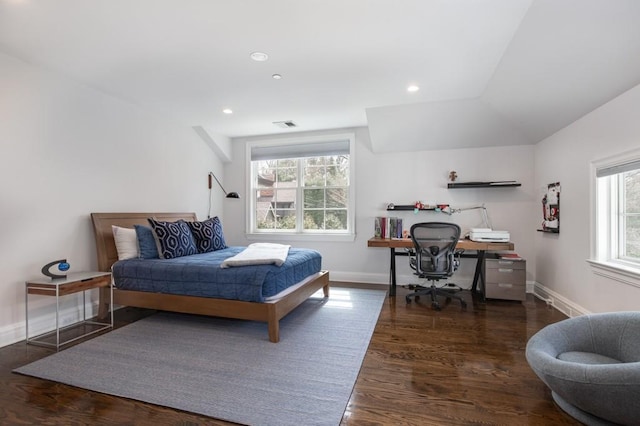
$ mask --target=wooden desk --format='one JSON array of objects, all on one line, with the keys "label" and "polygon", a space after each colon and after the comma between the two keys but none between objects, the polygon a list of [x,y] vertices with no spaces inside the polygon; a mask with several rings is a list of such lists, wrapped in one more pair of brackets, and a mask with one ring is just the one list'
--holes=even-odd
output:
[{"label": "wooden desk", "polygon": [[[466,239],[462,239],[457,243],[456,248],[466,250],[476,251],[476,254],[471,256],[465,253],[462,257],[473,257],[477,258],[473,281],[472,292],[477,292],[478,281],[483,280],[482,269],[484,262],[486,251],[492,251],[513,250],[515,245],[511,242],[477,242]],[[368,247],[381,247],[390,249],[390,283],[389,296],[395,296],[396,292],[396,269],[395,256],[399,254],[394,250],[397,248],[413,248],[414,246],[412,239],[386,239],[374,237],[368,240]],[[484,281],[481,286],[484,290]],[[405,253],[400,253],[400,255],[405,255]]]}]

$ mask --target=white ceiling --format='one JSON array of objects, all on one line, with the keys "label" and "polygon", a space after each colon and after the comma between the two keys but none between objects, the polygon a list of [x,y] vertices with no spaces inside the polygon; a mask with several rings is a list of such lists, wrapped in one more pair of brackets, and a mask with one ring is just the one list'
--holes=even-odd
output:
[{"label": "white ceiling", "polygon": [[[377,152],[527,144],[536,143],[640,82],[640,0],[625,0],[149,0],[0,0],[0,51],[61,74],[194,127],[212,129],[217,136],[235,137],[369,125],[372,147]],[[248,55],[256,50],[269,54],[268,62],[253,62]],[[291,119],[299,127],[285,130],[271,123]],[[421,89],[413,94],[406,91],[408,84],[418,84]],[[284,76],[280,81],[270,78],[275,72]],[[222,114],[223,108],[232,108],[233,115]]]}]

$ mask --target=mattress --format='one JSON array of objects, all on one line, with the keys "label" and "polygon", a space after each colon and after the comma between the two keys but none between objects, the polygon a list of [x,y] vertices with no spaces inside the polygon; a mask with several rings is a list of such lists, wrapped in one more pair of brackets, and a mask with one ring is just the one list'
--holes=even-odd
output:
[{"label": "mattress", "polygon": [[321,270],[321,254],[313,249],[290,248],[286,261],[280,266],[272,265],[262,265],[220,268],[222,261],[241,252],[245,247],[229,247],[222,250],[170,259],[130,259],[118,261],[111,267],[115,285],[117,289],[226,299],[253,302],[260,302],[279,293]]}]

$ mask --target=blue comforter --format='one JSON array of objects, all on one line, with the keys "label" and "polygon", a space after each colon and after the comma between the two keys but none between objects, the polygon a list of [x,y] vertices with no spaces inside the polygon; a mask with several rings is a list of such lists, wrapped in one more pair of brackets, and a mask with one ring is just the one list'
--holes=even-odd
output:
[{"label": "blue comforter", "polygon": [[319,252],[309,249],[291,248],[283,266],[267,265],[246,266],[227,268],[219,268],[223,260],[242,251],[245,247],[229,247],[223,250],[169,259],[132,259],[117,261],[113,266],[112,271],[116,288],[120,289],[195,296],[228,299],[255,302],[263,302],[266,298],[274,295],[315,273],[321,271],[321,256]]}]

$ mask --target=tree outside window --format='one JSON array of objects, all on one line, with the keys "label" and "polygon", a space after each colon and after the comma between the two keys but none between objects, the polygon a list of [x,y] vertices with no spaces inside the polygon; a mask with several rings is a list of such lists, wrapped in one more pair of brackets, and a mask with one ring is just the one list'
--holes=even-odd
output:
[{"label": "tree outside window", "polygon": [[280,230],[302,232],[339,232],[348,230],[349,216],[349,155],[328,155],[311,157],[261,160],[252,162],[255,203],[256,229],[261,231]]}]

